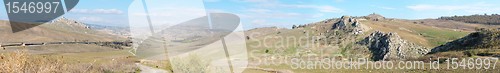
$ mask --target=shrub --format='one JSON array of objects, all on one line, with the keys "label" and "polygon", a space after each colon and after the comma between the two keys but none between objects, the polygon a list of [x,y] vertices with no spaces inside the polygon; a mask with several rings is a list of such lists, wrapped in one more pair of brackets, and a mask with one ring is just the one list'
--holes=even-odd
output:
[{"label": "shrub", "polygon": [[188,56],[184,57],[180,57],[172,58],[172,63],[169,63],[173,65],[172,67],[174,71],[174,72],[185,73],[207,73],[207,70],[210,62],[201,58],[199,55],[195,54],[189,54]]}]

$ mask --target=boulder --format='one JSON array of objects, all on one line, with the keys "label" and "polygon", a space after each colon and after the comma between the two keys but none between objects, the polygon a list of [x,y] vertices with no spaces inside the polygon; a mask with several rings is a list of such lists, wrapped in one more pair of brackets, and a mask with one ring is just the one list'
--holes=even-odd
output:
[{"label": "boulder", "polygon": [[371,51],[372,55],[371,59],[375,61],[386,60],[401,60],[414,59],[424,55],[428,52],[426,48],[413,43],[407,41],[400,38],[400,36],[395,33],[386,33],[378,31],[376,31],[358,43],[359,44],[367,46],[367,48]]},{"label": "boulder", "polygon": [[366,27],[361,24],[361,22],[360,22],[355,18],[353,18],[349,16],[342,16],[339,21],[333,24],[331,31],[342,31],[347,33],[356,34],[360,34],[364,31],[368,30],[369,28]]}]

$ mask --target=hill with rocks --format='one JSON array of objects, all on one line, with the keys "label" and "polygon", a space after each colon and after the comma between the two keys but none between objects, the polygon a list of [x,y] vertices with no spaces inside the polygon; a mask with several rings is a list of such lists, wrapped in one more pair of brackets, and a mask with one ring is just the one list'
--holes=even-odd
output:
[{"label": "hill with rocks", "polygon": [[471,26],[476,24],[449,21],[438,23],[428,19],[418,20],[412,20],[388,18],[375,13],[365,16],[343,16],[339,18],[327,19],[322,21],[306,24],[292,26],[292,29],[280,28],[258,28],[246,31],[248,49],[256,51],[264,51],[261,53],[270,53],[282,55],[289,55],[297,57],[311,56],[312,57],[329,57],[352,58],[369,58],[374,61],[387,60],[409,60],[421,57],[428,53],[433,48],[446,43],[463,37],[472,32],[476,32],[473,30],[437,26],[441,24],[447,24],[460,23],[461,26],[474,28],[483,27],[499,27],[497,26]]},{"label": "hill with rocks", "polygon": [[0,21],[0,35],[0,40],[1,38],[0,43],[10,43],[31,42],[64,42],[85,41],[108,41],[125,40],[125,38],[118,38],[114,35],[96,30],[91,28],[87,25],[84,23],[73,20],[67,19],[63,17],[60,18],[55,20],[51,22],[45,23],[36,27],[31,28],[26,30],[14,33],[12,32],[8,21]]},{"label": "hill with rocks", "polygon": [[359,42],[358,43],[368,47],[369,49],[372,53],[372,57],[371,57],[374,61],[383,60],[398,60],[415,59],[424,55],[428,53],[428,49],[419,45],[409,42],[405,40],[401,39],[399,35],[395,33],[385,33],[377,31],[371,34],[363,40]]}]

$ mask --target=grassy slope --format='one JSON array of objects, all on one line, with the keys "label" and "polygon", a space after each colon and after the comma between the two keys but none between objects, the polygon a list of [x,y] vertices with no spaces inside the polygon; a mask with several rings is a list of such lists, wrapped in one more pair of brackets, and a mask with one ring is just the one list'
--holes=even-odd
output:
[{"label": "grassy slope", "polygon": [[[414,20],[383,20],[375,21],[365,20],[360,22],[368,27],[373,28],[359,36],[367,36],[372,32],[377,30],[379,31],[396,33],[401,36],[402,39],[421,45],[430,49],[437,46],[441,45],[445,43],[462,37],[471,32],[469,31],[455,31],[448,28],[444,29],[442,28],[425,25],[419,24],[414,24],[412,21]],[[254,37],[247,41],[247,46],[259,44],[255,41],[263,41],[265,36],[274,36],[299,37],[307,35],[302,31],[312,32],[307,34],[313,35],[317,35],[322,32],[324,32],[332,26],[334,22],[330,22],[324,23],[322,21],[306,27],[298,29],[282,29],[277,31],[270,29],[256,29],[246,32],[247,37],[251,33],[260,33],[264,32],[264,35],[259,35],[258,37]],[[256,47],[248,47],[249,50],[258,50],[258,53],[264,53],[266,49],[272,51],[276,49],[296,49],[302,47],[297,45],[293,45],[286,48],[280,48]],[[333,55],[337,54],[341,54],[344,50],[338,47],[334,48],[335,47],[326,47],[322,48],[326,50],[327,54]],[[263,68],[280,69],[291,69],[285,65],[285,67],[281,66],[258,66]],[[271,39],[271,41],[266,41],[265,44],[272,45],[277,44],[281,44],[278,39]],[[427,70],[397,70],[391,72],[422,72]],[[388,72],[384,70],[359,70],[358,72],[367,72],[371,71],[382,72]],[[338,70],[313,70],[316,72],[325,72],[338,71]],[[311,72],[311,70],[292,70],[295,72]],[[340,70],[342,72],[352,72],[352,70]],[[446,72],[456,72],[454,71],[443,71]],[[315,49],[320,49],[318,48],[312,48]],[[360,39],[364,37],[359,37]],[[289,43],[288,41],[284,43]],[[441,70],[437,72],[442,72]]]},{"label": "grassy slope", "polygon": [[[365,20],[360,22],[363,24],[373,29],[367,31],[361,35],[356,39],[360,39],[365,38],[362,36],[368,36],[371,32],[376,31],[389,32],[396,33],[401,36],[401,38],[417,44],[421,45],[430,49],[437,46],[441,45],[445,43],[462,37],[469,33],[468,31],[456,31],[449,29],[442,29],[435,27],[428,26],[419,24],[415,24],[410,21],[402,20],[387,20],[373,21]],[[253,50],[258,50],[263,52],[267,49],[273,51],[277,49],[284,49],[286,50],[291,49],[304,48],[300,45],[294,45],[293,46],[294,42],[288,42],[286,37],[306,37],[306,35],[313,36],[317,36],[321,33],[325,32],[333,25],[334,21],[332,22],[326,22],[328,23],[318,22],[303,28],[295,29],[274,29],[268,28],[256,29],[248,31],[246,35],[253,37],[247,41],[247,45],[251,46],[260,44],[256,41],[264,42],[265,37],[274,37],[278,36],[286,38],[283,40],[272,38],[267,38],[267,42],[261,43],[260,47],[248,47],[248,49]],[[339,54],[347,50],[339,49],[340,48],[345,47],[350,44],[346,44],[344,45],[340,45],[336,48],[332,47],[324,47],[327,48],[332,48],[327,50],[328,53]],[[262,46],[262,44],[271,45],[275,45],[288,44],[284,48],[278,47],[266,47]],[[248,35],[252,33],[259,33],[261,34],[256,36],[254,35]],[[296,43],[299,44],[305,44],[303,43]],[[314,49],[320,49],[318,48],[311,48]],[[302,32],[306,31],[306,33]]]},{"label": "grassy slope", "polygon": [[472,33],[465,37],[448,43],[446,45],[440,46],[435,48],[434,51],[422,58],[437,57],[451,57],[455,58],[474,57],[496,57],[500,56],[500,49],[499,42],[498,42],[500,39],[499,34],[500,36],[500,30],[494,29],[487,29],[483,30],[480,30],[477,32]]},{"label": "grassy slope", "polygon": [[[133,55],[128,52],[129,49],[119,50],[107,47],[104,47],[96,45],[73,44],[72,44],[70,45],[54,45],[38,46],[34,46],[26,47],[28,53],[32,55],[45,56],[51,56],[58,57],[65,56],[64,60],[66,60],[72,62],[78,62],[76,61],[85,62],[92,62],[93,60],[104,61],[108,61],[112,59],[117,59],[131,56]],[[22,47],[6,47],[6,50],[4,50],[0,53],[7,53],[14,52],[18,50],[23,49]]]},{"label": "grassy slope", "polygon": [[92,41],[109,41],[120,40],[124,40],[124,38],[120,38],[116,36],[101,32],[76,26],[74,25],[65,24],[57,23],[52,23],[40,25],[36,27],[19,32],[15,33],[12,33],[8,22],[6,21],[0,21],[0,35],[1,33],[0,38],[0,42],[5,42],[3,43],[10,42],[52,42],[69,41],[73,41],[77,40],[81,41],[85,40]]},{"label": "grassy slope", "polygon": [[[121,73],[126,72],[134,72],[136,69],[134,63],[139,60],[131,55],[128,51],[131,48],[127,48],[123,50],[117,50],[112,48],[93,45],[73,44],[75,45],[58,45],[36,46],[31,46],[25,48],[29,58],[28,59],[40,60],[43,59],[49,59],[52,64],[51,60],[59,60],[61,64],[65,65],[62,71],[65,72],[67,71],[70,72],[117,72]],[[23,49],[22,47],[7,47],[6,50],[2,50],[0,54],[4,55],[4,54],[8,57],[12,57],[7,55],[10,53],[13,53]],[[6,62],[2,60],[4,59],[0,59],[0,62]],[[44,62],[40,62],[41,64],[45,64]],[[51,65],[50,63],[46,65]]]},{"label": "grassy slope", "polygon": [[[33,46],[26,47],[27,51],[31,57],[44,58],[50,58],[61,59],[66,64],[70,65],[75,68],[84,67],[86,68],[91,66],[97,68],[106,68],[106,70],[128,69],[133,67],[129,66],[135,66],[134,61],[138,60],[128,52],[129,48],[123,50],[119,50],[107,47],[100,46],[96,45],[76,44],[65,44],[63,45],[55,45]],[[86,41],[114,41],[125,40],[125,38],[118,37],[114,35],[90,29],[75,25],[59,23],[52,23],[40,25],[17,33],[12,33],[8,21],[0,21],[0,39],[0,43],[21,42],[59,42]],[[6,47],[5,50],[0,51],[1,54],[6,54],[15,52],[23,48],[21,47]],[[123,67],[116,67],[121,66]]]},{"label": "grassy slope", "polygon": [[424,46],[428,48],[432,48],[441,45],[445,43],[462,37],[469,33],[470,32],[462,31],[456,31],[448,29],[444,29],[435,27],[427,26],[418,24],[414,24],[410,22],[402,21],[396,21],[398,20],[391,21],[387,20],[383,20],[381,21],[363,21],[364,24],[369,26],[373,28],[375,30],[379,30],[385,32],[394,32],[401,36],[403,40],[404,39],[417,44]]}]

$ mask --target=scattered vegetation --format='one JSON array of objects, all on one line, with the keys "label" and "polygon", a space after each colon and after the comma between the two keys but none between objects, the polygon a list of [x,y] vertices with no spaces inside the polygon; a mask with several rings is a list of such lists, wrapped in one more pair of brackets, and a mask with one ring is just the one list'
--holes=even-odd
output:
[{"label": "scattered vegetation", "polygon": [[171,59],[173,60],[171,61],[176,63],[171,63],[174,67],[173,66],[174,72],[185,73],[204,73],[208,72],[208,67],[210,62],[203,59],[203,58],[196,54],[190,54],[189,56],[185,57],[178,57]]},{"label": "scattered vegetation", "polygon": [[500,30],[498,29],[485,29],[481,28],[483,29],[477,29],[478,32],[475,32],[468,35],[455,41],[449,42],[447,44],[436,47],[431,53],[447,51],[454,50],[459,50],[478,49],[499,49],[500,47]]},{"label": "scattered vegetation", "polygon": [[476,23],[481,24],[496,25],[500,25],[500,15],[496,14],[492,14],[490,15],[486,14],[482,15],[475,14],[477,15],[463,16],[459,16],[443,17],[442,17],[438,19],[451,20],[460,21],[468,23]]},{"label": "scattered vegetation", "polygon": [[479,41],[474,43],[478,43],[481,44],[476,46],[478,47],[472,47],[475,48],[494,48],[499,49],[500,44],[499,40],[500,42],[500,30],[498,29],[479,29],[479,32],[475,33],[472,33],[471,36],[477,36],[481,39],[477,40]]},{"label": "scattered vegetation", "polygon": [[496,29],[477,29],[477,32],[472,33],[464,37],[440,46],[433,49],[430,53],[425,56],[420,58],[419,60],[427,61],[430,58],[439,58],[437,57],[446,58],[461,58],[472,57],[472,58],[480,56],[485,56],[496,57],[500,56],[500,52],[499,54],[500,48],[500,30]]}]

